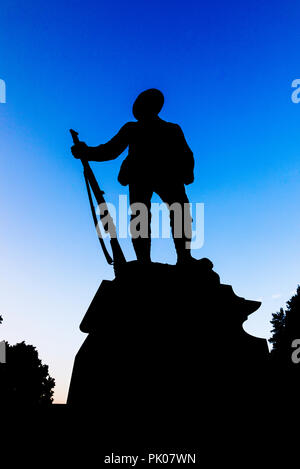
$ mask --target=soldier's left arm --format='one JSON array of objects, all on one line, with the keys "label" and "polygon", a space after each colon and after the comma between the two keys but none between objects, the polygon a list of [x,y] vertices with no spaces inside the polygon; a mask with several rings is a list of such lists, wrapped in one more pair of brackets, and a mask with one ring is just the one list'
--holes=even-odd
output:
[{"label": "soldier's left arm", "polygon": [[194,163],[195,165],[193,153],[186,141],[184,134],[180,126],[176,124],[178,134],[179,146],[180,154],[181,152],[183,160],[184,166],[184,184],[189,184],[193,182],[194,180]]}]

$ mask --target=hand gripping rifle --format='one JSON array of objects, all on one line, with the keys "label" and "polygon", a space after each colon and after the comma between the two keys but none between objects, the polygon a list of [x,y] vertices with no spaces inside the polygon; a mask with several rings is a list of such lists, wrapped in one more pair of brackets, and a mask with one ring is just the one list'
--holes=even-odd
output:
[{"label": "hand gripping rifle", "polygon": [[[110,215],[107,205],[103,196],[104,192],[100,188],[98,183],[88,161],[81,159],[84,170],[84,176],[91,210],[93,219],[101,246],[105,257],[108,263],[109,264],[114,266],[116,276],[121,265],[125,264],[126,260],[123,253],[117,238],[116,228]],[[104,243],[98,222],[92,196],[92,192],[100,209],[100,218],[105,232],[109,233],[112,252],[112,258],[110,255]],[[79,143],[78,132],[70,129],[71,136],[75,145]],[[105,216],[105,221],[103,220]]]}]

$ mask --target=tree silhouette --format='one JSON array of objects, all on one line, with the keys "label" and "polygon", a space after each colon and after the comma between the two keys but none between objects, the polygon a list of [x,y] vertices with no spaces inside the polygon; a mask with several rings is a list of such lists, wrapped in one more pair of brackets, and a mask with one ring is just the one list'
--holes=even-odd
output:
[{"label": "tree silhouette", "polygon": [[283,366],[285,368],[295,368],[295,365],[292,360],[293,346],[293,341],[296,339],[300,339],[300,286],[298,286],[296,293],[287,303],[286,309],[281,308],[280,311],[272,315],[273,317],[271,324],[273,325],[272,336],[269,342],[273,344],[273,348],[271,352],[271,356],[272,360],[275,364]]},{"label": "tree silhouette", "polygon": [[6,343],[6,363],[0,366],[0,378],[1,383],[0,392],[0,402],[3,404],[22,406],[47,405],[51,404],[53,399],[53,389],[55,385],[55,380],[49,376],[48,366],[43,364],[38,356],[38,352],[33,345],[28,345],[23,341],[12,346]]},{"label": "tree silhouette", "polygon": [[271,331],[273,335],[271,339],[269,339],[269,342],[273,344],[272,354],[274,355],[280,353],[282,349],[282,345],[285,338],[285,330],[286,314],[282,307],[281,309],[280,307],[280,311],[272,314],[273,319],[271,321],[273,328]]}]

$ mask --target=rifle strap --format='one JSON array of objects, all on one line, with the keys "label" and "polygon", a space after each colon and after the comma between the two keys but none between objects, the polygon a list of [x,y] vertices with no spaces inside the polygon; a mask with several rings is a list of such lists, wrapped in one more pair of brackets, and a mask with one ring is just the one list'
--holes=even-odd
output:
[{"label": "rifle strap", "polygon": [[107,249],[103,240],[102,235],[100,228],[98,224],[98,221],[95,209],[92,197],[91,190],[88,178],[87,172],[84,168],[84,175],[88,196],[91,210],[94,223],[97,233],[99,241],[105,257],[109,265],[113,265],[113,260],[110,255]]}]

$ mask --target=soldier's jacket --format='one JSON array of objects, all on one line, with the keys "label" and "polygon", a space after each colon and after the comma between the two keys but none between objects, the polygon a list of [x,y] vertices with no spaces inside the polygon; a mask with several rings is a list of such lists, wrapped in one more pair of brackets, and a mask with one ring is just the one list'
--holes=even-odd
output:
[{"label": "soldier's jacket", "polygon": [[123,126],[117,134],[108,142],[95,148],[96,150],[92,159],[96,161],[104,161],[114,159],[122,153],[128,146],[129,150],[127,158],[123,161],[118,179],[121,184],[126,185],[129,183],[150,184],[153,186],[162,184],[167,185],[171,185],[180,183],[189,184],[194,181],[194,159],[193,154],[186,141],[183,133],[179,125],[167,122],[157,117],[149,121],[145,121],[129,122]]}]

